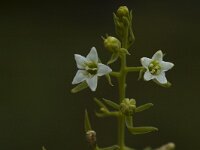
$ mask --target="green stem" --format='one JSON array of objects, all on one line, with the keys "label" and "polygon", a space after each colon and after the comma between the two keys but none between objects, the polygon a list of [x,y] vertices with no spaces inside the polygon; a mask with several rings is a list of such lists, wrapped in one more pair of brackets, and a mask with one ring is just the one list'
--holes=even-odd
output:
[{"label": "green stem", "polygon": [[[126,93],[126,76],[127,74],[125,69],[126,67],[126,56],[125,54],[121,56],[121,63],[120,76],[118,80],[119,84],[119,102],[121,103],[126,96],[125,97]],[[125,146],[125,119],[123,115],[122,115],[118,117],[118,145],[120,146],[120,150],[123,150]]]},{"label": "green stem", "polygon": [[112,76],[118,78],[120,77],[120,73],[119,72],[115,72],[113,71],[109,74]]},{"label": "green stem", "polygon": [[[124,99],[126,96],[126,77],[127,73],[126,68],[127,68],[126,59],[126,54],[123,54],[120,56],[121,60],[121,65],[119,75],[118,81],[119,85],[119,103],[121,103]],[[124,115],[120,115],[118,118],[118,144],[120,148],[120,150],[125,150],[125,119]],[[122,48],[123,48],[127,49],[128,47],[128,28],[125,28],[124,31],[124,36],[122,40]]]},{"label": "green stem", "polygon": [[126,72],[137,72],[145,69],[145,68],[141,66],[142,67],[127,67],[125,68]]}]

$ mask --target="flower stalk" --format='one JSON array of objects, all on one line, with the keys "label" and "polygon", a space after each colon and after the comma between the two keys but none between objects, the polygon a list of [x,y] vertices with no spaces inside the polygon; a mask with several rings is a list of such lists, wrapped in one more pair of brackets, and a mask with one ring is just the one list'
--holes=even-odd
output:
[{"label": "flower stalk", "polygon": [[[117,145],[105,148],[99,148],[97,144],[96,136],[96,132],[93,131],[91,127],[89,117],[86,110],[85,117],[85,130],[87,137],[88,141],[94,150],[134,150],[126,146],[125,137],[125,126],[129,131],[129,132],[135,135],[138,134],[143,134],[155,131],[158,131],[158,129],[154,127],[150,126],[134,127],[134,117],[135,113],[139,113],[152,107],[154,105],[151,103],[147,103],[137,107],[135,99],[130,99],[126,97],[126,82],[127,74],[133,72],[139,73],[139,79],[143,76],[145,81],[153,80],[154,82],[163,87],[168,87],[172,84],[167,81],[167,79],[165,76],[165,72],[172,68],[175,65],[172,63],[163,61],[163,54],[161,50],[156,52],[151,59],[146,57],[143,57],[140,59],[142,66],[135,67],[131,67],[127,66],[127,55],[130,55],[129,51],[135,40],[132,28],[132,11],[129,12],[128,8],[125,6],[121,6],[113,16],[115,25],[115,30],[118,37],[108,36],[107,34],[106,38],[102,37],[104,41],[104,45],[107,50],[113,54],[110,59],[107,63],[107,65],[102,64],[99,58],[95,47],[94,46],[86,57],[80,56],[82,55],[75,54],[75,58],[77,65],[78,70],[73,80],[72,84],[78,84],[75,88],[71,89],[74,94],[88,87],[93,91],[96,91],[98,79],[105,75],[110,85],[113,86],[111,81],[111,77],[117,78],[119,95],[118,104],[113,101],[105,99],[102,101],[96,98],[94,100],[100,108],[96,115],[99,117],[116,117],[118,120],[118,130]],[[120,61],[120,67],[119,71],[113,71],[108,65],[113,63],[118,60]],[[107,106],[114,108],[114,111],[110,111]]]}]

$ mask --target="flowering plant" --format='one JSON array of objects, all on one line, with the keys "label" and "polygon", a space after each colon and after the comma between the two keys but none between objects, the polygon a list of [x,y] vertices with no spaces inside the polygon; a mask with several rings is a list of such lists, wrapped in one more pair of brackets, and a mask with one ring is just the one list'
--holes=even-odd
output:
[{"label": "flowering plant", "polygon": [[[159,130],[155,127],[149,126],[135,127],[134,123],[134,117],[136,113],[141,112],[148,109],[154,105],[151,103],[144,104],[140,106],[136,106],[136,100],[132,98],[126,98],[126,78],[128,73],[135,72],[139,72],[139,78],[143,77],[145,81],[153,80],[157,84],[163,87],[170,87],[171,83],[166,80],[165,72],[172,68],[175,65],[172,63],[163,61],[163,54],[161,50],[156,52],[151,59],[146,57],[141,57],[141,66],[133,67],[127,66],[126,56],[131,54],[129,51],[135,40],[132,27],[132,12],[125,6],[121,6],[113,16],[114,19],[115,29],[117,37],[110,36],[102,37],[103,39],[105,48],[112,53],[110,60],[108,61],[106,65],[100,62],[96,48],[92,47],[88,55],[84,57],[78,54],[74,55],[78,70],[71,84],[79,84],[72,89],[72,93],[76,93],[81,91],[88,87],[94,92],[97,88],[97,84],[100,77],[105,75],[112,86],[111,77],[116,78],[118,82],[119,92],[119,99],[117,103],[111,100],[105,99],[99,100],[101,99],[93,98],[99,107],[99,112],[95,113],[99,117],[107,117],[109,116],[118,118],[118,131],[117,144],[109,147],[104,148],[100,148],[97,143],[96,137],[96,133],[92,127],[87,110],[85,112],[85,127],[86,137],[91,150],[135,150],[127,146],[125,142],[125,128],[127,128],[131,134],[144,134],[155,131]],[[168,143],[155,150],[171,150],[176,146],[172,143]],[[120,61],[120,71],[114,71],[108,66],[116,61]],[[114,109],[112,112],[107,106],[108,106]],[[151,150],[151,147],[145,149]]]}]

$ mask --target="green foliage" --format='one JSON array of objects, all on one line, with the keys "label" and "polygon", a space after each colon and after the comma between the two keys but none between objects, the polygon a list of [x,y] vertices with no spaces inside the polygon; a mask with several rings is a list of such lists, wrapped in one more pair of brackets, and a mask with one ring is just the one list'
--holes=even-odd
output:
[{"label": "green foliage", "polygon": [[104,102],[111,107],[117,110],[121,109],[120,108],[120,105],[110,100],[104,99],[103,97]]},{"label": "green foliage", "polygon": [[88,130],[92,130],[91,125],[88,114],[87,110],[85,110],[85,119],[84,124],[85,132],[90,131]]},{"label": "green foliage", "polygon": [[136,134],[144,134],[155,131],[158,131],[158,129],[154,127],[149,126],[139,127],[134,127],[133,124],[132,117],[128,116],[126,116],[125,119],[126,125],[128,129],[131,133],[135,135]]},{"label": "green foliage", "polygon": [[152,103],[149,103],[142,105],[136,108],[135,111],[136,112],[141,112],[148,109],[152,107],[154,105]]},{"label": "green foliage", "polygon": [[83,82],[79,84],[71,90],[72,93],[76,93],[81,91],[87,88],[88,86],[89,85],[85,82]]},{"label": "green foliage", "polygon": [[158,80],[153,80],[156,84],[162,87],[167,88],[171,87],[172,85],[169,81],[165,84],[162,84],[157,81]]},{"label": "green foliage", "polygon": [[[120,70],[115,72],[113,71],[106,75],[109,84],[112,86],[111,77],[115,77],[117,80],[119,88],[119,99],[118,103],[111,100],[105,99],[101,100],[96,98],[93,98],[99,109],[96,113],[96,116],[101,117],[117,117],[118,121],[118,141],[117,145],[112,146],[105,148],[99,148],[95,140],[95,145],[92,150],[135,150],[132,148],[130,148],[125,145],[125,126],[131,134],[137,135],[135,134],[144,134],[155,131],[159,131],[156,127],[148,126],[135,127],[134,122],[134,117],[137,113],[149,109],[154,105],[151,103],[147,103],[143,105],[137,107],[135,99],[130,99],[126,97],[126,78],[128,73],[135,72],[139,73],[138,81],[144,76],[144,72],[149,71],[147,66],[143,65],[145,62],[142,63],[142,66],[135,67],[131,67],[127,66],[126,57],[130,55],[129,51],[135,40],[135,37],[133,33],[132,24],[132,20],[133,18],[132,13],[132,9],[131,11],[125,6],[120,6],[116,13],[113,13],[113,18],[115,26],[115,30],[117,38],[112,36],[106,36],[106,38],[102,37],[104,41],[104,45],[107,50],[111,52],[111,57],[107,64],[111,64],[119,60],[120,62]],[[71,90],[72,93],[76,93],[88,87],[87,82],[82,82]],[[87,110],[85,110],[85,132],[92,130]],[[156,80],[152,80],[157,84],[163,87],[169,88],[171,85],[170,81],[166,84],[160,84],[165,82],[160,83]],[[155,67],[160,67],[159,65],[157,66],[153,66],[152,70],[157,68]],[[148,147],[144,150],[152,150],[152,148]],[[148,76],[151,77],[152,73]]]}]

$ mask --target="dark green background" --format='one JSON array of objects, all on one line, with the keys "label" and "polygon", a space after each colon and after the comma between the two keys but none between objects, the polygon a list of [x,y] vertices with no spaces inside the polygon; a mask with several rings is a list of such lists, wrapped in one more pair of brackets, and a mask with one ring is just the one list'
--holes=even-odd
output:
[{"label": "dark green background", "polygon": [[[151,82],[137,81],[138,74],[130,74],[128,80],[127,97],[136,98],[138,105],[149,102],[156,104],[152,109],[137,115],[135,119],[136,126],[145,125],[151,125],[156,126],[160,129],[159,132],[143,135],[133,136],[127,133],[127,144],[138,148],[142,148],[149,145],[156,147],[167,142],[172,141],[176,143],[178,150],[199,149],[200,120],[199,115],[200,111],[199,106],[199,78],[200,68],[199,53],[200,49],[199,44],[200,27],[199,4],[194,1],[190,1],[138,0],[99,0],[87,1],[81,0],[77,1],[67,0],[64,2],[52,2],[48,1],[32,2],[9,2],[0,4],[0,124],[0,150],[40,150],[42,145],[45,145],[48,150],[87,150],[83,125],[84,111],[87,107],[90,114],[93,126],[97,133],[98,142],[101,146],[105,146],[116,143],[116,119],[100,119],[95,117],[93,112],[95,105],[91,97],[103,97],[113,99],[117,99],[117,86],[111,88],[103,78],[99,81],[97,92],[93,93],[88,89],[76,94],[71,94],[69,90],[73,87],[71,83],[77,69],[75,63],[73,54],[78,53],[86,56],[91,47],[95,45],[98,50],[99,56],[104,63],[111,55],[103,48],[101,36],[107,33],[114,36],[114,31],[112,17],[112,13],[117,9],[120,4],[126,5],[133,10],[134,16],[134,31],[136,38],[135,46],[129,51],[133,54],[128,58],[128,65],[140,65],[139,59],[144,56],[150,57],[159,49],[166,53],[165,60],[174,62],[175,66],[172,70],[167,73],[167,77],[174,85],[169,89],[165,89],[158,86]],[[116,68],[117,64],[112,67]]]}]

